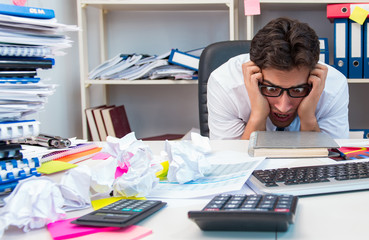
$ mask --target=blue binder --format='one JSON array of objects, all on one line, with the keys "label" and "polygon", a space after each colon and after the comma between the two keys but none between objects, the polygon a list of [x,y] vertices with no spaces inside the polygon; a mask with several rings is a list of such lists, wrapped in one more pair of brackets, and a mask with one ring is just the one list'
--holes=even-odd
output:
[{"label": "blue binder", "polygon": [[348,77],[348,20],[347,18],[337,19],[334,19],[334,67],[347,77]]},{"label": "blue binder", "polygon": [[188,68],[193,70],[198,71],[200,57],[186,53],[186,52],[179,51],[178,49],[172,49],[168,60],[169,63],[177,65]]},{"label": "blue binder", "polygon": [[369,78],[369,40],[368,32],[369,26],[369,20],[367,19],[366,19],[363,25],[363,78]]},{"label": "blue binder", "polygon": [[35,7],[20,6],[8,4],[0,4],[0,14],[9,15],[14,16],[31,18],[46,19],[50,19],[55,18],[55,15],[54,10],[50,9],[41,8]]},{"label": "blue binder", "polygon": [[363,29],[362,25],[354,21],[350,20],[349,21],[349,45],[348,72],[348,77],[351,78],[362,78],[363,76]]},{"label": "blue binder", "polygon": [[329,51],[328,42],[328,38],[319,38],[320,46],[320,55],[319,60],[324,63],[329,64]]}]

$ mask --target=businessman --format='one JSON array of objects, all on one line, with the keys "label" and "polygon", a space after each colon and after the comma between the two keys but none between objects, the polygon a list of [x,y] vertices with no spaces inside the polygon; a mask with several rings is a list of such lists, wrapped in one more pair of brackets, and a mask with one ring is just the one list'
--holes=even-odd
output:
[{"label": "businessman", "polygon": [[212,72],[208,81],[208,119],[211,139],[248,139],[253,131],[319,131],[324,132],[335,138],[348,138],[349,129],[348,118],[348,105],[349,101],[348,86],[346,77],[334,68],[318,61],[320,52],[319,41],[315,31],[306,24],[298,21],[286,18],[278,18],[270,22],[258,32],[252,40],[250,53],[236,56]]}]

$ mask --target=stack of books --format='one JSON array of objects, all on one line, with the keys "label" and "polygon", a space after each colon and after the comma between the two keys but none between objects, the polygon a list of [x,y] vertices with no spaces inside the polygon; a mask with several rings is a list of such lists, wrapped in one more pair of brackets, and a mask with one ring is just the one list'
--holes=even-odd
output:
[{"label": "stack of books", "polygon": [[[97,142],[102,141],[106,141],[107,136],[113,136],[111,137],[121,138],[125,136],[126,134],[131,133],[131,129],[124,105],[115,106],[115,105],[108,106],[106,105],[100,105],[102,106],[93,107],[85,109],[86,116],[90,132],[90,140]],[[164,135],[153,136],[142,138],[142,140],[152,141],[157,140],[177,140],[182,138],[185,134],[162,134]]]},{"label": "stack of books", "polygon": [[54,64],[54,56],[64,55],[63,49],[71,47],[71,41],[63,33],[67,31],[74,31],[79,29],[74,26],[69,26],[58,23],[53,10],[49,9],[0,4],[0,162],[1,166],[0,193],[12,190],[19,180],[39,174],[35,169],[41,165],[37,158],[24,159],[20,152],[21,146],[13,141],[39,135],[40,130],[38,121],[30,119],[30,115],[42,109],[46,103],[48,97],[55,92],[55,84],[44,84],[38,76],[39,71],[51,69]]},{"label": "stack of books", "polygon": [[103,106],[94,107],[86,109],[85,111],[89,128],[92,141],[106,141],[106,137],[109,136],[120,138],[131,132],[130,125],[127,116],[124,105],[116,106],[114,105],[110,106],[102,105]]}]

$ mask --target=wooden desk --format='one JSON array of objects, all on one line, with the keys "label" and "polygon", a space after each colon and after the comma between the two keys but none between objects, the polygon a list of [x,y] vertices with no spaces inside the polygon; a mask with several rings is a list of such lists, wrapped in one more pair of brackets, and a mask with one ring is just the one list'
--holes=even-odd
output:
[{"label": "wooden desk", "polygon": [[[184,239],[273,239],[307,239],[311,240],[324,239],[366,239],[369,235],[368,219],[369,211],[369,191],[361,191],[359,192],[342,193],[326,195],[304,197],[300,197],[295,220],[295,224],[291,225],[288,231],[284,233],[266,232],[205,232],[200,230],[195,223],[188,219],[187,214],[188,210],[200,210],[211,198],[183,199],[161,199],[168,203],[166,207],[138,224],[139,225],[152,229],[153,233],[143,239],[177,240]],[[48,239],[52,239],[46,228],[39,229],[26,233],[15,227],[11,227],[5,233],[3,239],[35,239],[39,240]],[[239,140],[229,140],[225,141],[211,141],[211,146],[214,151],[226,150],[247,151],[247,141]],[[164,143],[160,141],[147,142],[154,154],[158,154],[163,149]],[[91,212],[91,208],[86,210],[71,212],[67,213],[68,218],[75,217]],[[60,179],[61,173],[51,176],[55,179]]]}]

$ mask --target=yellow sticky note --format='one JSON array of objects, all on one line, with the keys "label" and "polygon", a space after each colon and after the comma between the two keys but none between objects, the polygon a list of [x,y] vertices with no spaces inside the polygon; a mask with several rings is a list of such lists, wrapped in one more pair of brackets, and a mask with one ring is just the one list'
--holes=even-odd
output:
[{"label": "yellow sticky note", "polygon": [[146,198],[144,197],[138,197],[140,198],[134,197],[109,197],[111,198],[107,198],[95,200],[91,201],[91,204],[94,210],[96,210],[106,206],[117,201],[121,199],[131,199],[142,200],[146,200]]},{"label": "yellow sticky note", "polygon": [[369,13],[369,11],[366,10],[360,7],[356,6],[351,14],[349,18],[350,19],[362,25],[366,19]]},{"label": "yellow sticky note", "polygon": [[50,174],[66,170],[76,167],[77,165],[75,164],[54,160],[52,161],[47,162],[40,164],[42,165],[38,168],[37,169],[38,172],[44,174]]},{"label": "yellow sticky note", "polygon": [[163,168],[161,171],[156,172],[156,177],[159,177],[157,178],[162,179],[166,177],[168,172],[169,166],[169,162],[167,161],[163,161],[165,162],[161,162],[161,164]]}]

